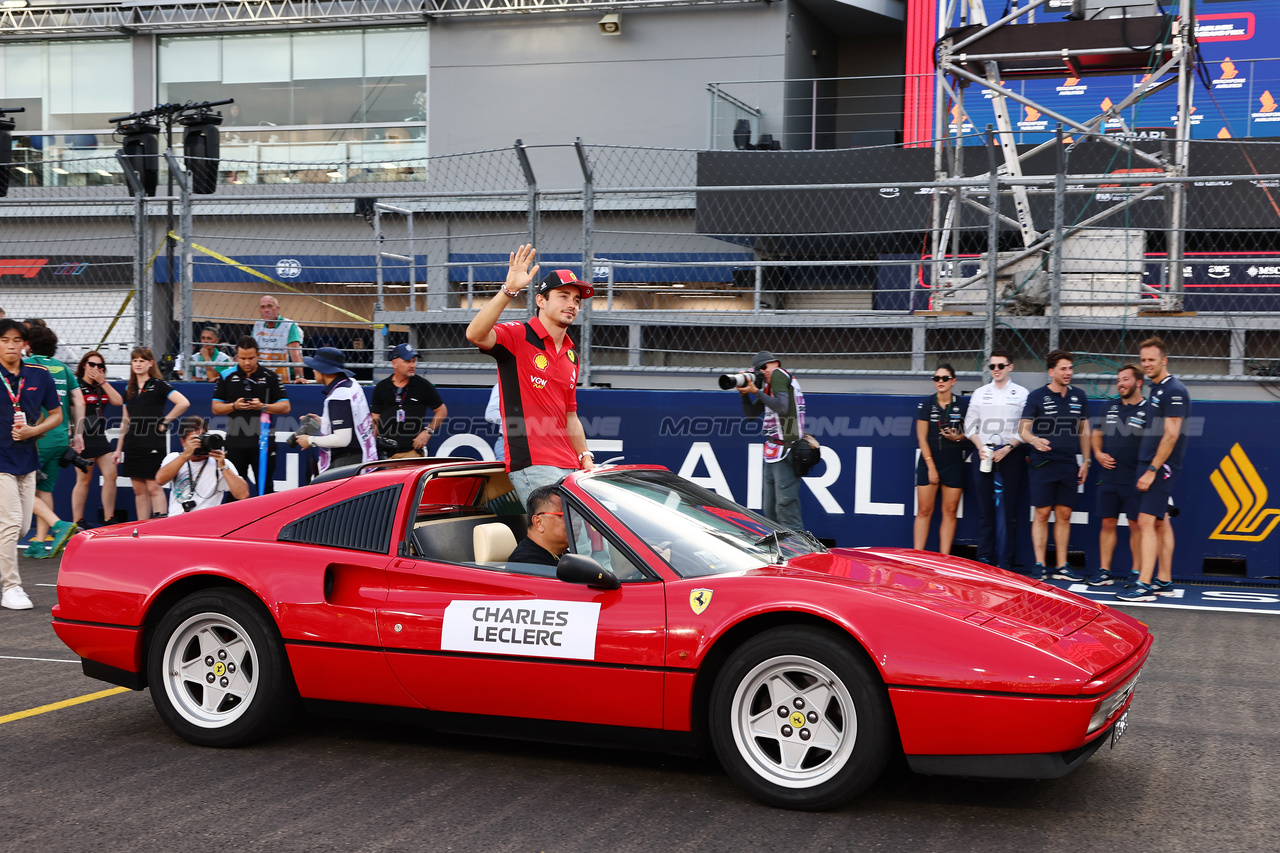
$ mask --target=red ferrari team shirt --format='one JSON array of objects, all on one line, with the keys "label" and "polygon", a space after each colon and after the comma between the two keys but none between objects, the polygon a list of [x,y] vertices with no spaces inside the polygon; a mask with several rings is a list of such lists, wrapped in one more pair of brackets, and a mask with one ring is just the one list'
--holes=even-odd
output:
[{"label": "red ferrari team shirt", "polygon": [[579,359],[567,334],[560,352],[536,316],[528,322],[506,322],[495,326],[496,343],[487,353],[497,361],[507,467],[510,472],[537,465],[575,469],[579,467],[577,452],[570,443],[567,431],[567,413],[576,412],[576,389]]}]

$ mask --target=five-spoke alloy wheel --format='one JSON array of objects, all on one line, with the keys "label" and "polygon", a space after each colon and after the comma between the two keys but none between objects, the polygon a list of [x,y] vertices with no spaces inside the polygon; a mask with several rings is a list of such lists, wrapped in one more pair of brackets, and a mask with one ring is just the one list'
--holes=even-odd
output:
[{"label": "five-spoke alloy wheel", "polygon": [[164,722],[184,739],[205,746],[238,746],[271,734],[286,717],[295,693],[283,649],[275,630],[258,606],[237,590],[217,589],[193,594],[182,600],[163,617],[150,643],[148,673],[153,700]]},{"label": "five-spoke alloy wheel", "polygon": [[733,653],[718,676],[712,693],[710,722],[712,739],[725,770],[755,797],[773,806],[803,809],[827,809],[843,804],[866,788],[883,770],[891,749],[891,715],[886,694],[877,673],[848,640],[830,632],[802,627],[772,629],[747,641]]}]

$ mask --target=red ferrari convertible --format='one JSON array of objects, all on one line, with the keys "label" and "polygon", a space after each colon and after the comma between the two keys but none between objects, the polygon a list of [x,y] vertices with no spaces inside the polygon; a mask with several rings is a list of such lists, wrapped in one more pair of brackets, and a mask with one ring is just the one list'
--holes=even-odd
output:
[{"label": "red ferrari convertible", "polygon": [[275,732],[299,703],[315,710],[414,720],[440,730],[691,752],[713,749],[728,773],[750,793],[772,806],[831,809],[863,791],[899,749],[917,773],[1044,779],[1064,775],[1123,732],[1136,681],[1153,643],[1145,624],[1107,607],[985,565],[931,553],[891,548],[827,549],[804,533],[789,531],[660,467],[609,467],[568,477],[560,488],[571,551],[555,567],[508,561],[527,524],[501,465],[460,458],[385,462],[329,474],[307,487],[167,519],[90,531],[74,538],[62,562],[53,627],[95,678],[149,692],[164,723],[191,743],[229,748]]}]

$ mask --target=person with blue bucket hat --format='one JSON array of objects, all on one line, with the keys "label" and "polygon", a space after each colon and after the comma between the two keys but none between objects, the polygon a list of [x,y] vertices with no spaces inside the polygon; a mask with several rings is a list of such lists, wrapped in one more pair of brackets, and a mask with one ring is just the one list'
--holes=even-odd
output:
[{"label": "person with blue bucket hat", "polygon": [[323,347],[303,359],[305,366],[313,370],[317,381],[324,386],[324,401],[321,416],[306,415],[320,422],[319,434],[313,436],[301,435],[297,437],[298,446],[304,449],[315,445],[319,450],[318,471],[323,472],[330,468],[375,461],[377,456],[372,420],[368,404],[361,386],[354,381],[352,371],[346,368],[343,353],[334,347]]}]

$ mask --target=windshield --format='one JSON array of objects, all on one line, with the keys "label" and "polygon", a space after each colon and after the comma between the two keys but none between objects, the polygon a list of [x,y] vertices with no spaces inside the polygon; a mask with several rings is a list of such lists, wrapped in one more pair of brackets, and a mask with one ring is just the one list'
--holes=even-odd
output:
[{"label": "windshield", "polygon": [[805,532],[791,531],[708,490],[667,471],[625,471],[581,480],[580,487],[603,505],[660,556],[682,577],[694,577],[750,570],[825,549]]}]

